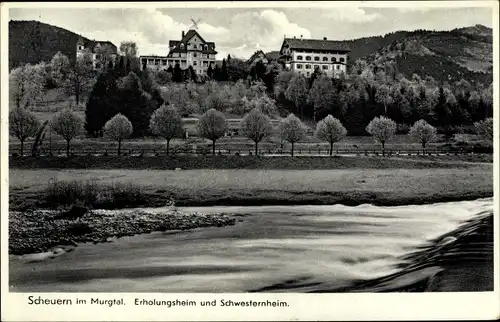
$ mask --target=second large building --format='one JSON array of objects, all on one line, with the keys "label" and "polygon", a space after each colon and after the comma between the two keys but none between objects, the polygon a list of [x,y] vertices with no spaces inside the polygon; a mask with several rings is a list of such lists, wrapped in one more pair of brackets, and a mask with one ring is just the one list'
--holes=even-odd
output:
[{"label": "second large building", "polygon": [[301,74],[307,77],[311,76],[315,69],[319,69],[327,75],[336,78],[346,74],[347,59],[347,55],[350,49],[341,42],[328,40],[324,37],[322,40],[312,39],[295,38],[285,38],[280,49],[280,59],[288,69]]}]

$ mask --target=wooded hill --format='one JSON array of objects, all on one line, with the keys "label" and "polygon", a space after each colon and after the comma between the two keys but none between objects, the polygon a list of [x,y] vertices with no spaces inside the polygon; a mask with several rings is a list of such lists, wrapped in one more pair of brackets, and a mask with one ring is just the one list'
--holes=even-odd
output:
[{"label": "wooded hill", "polygon": [[88,39],[75,33],[65,29],[36,21],[9,21],[9,70],[27,63],[36,64],[42,61],[49,62],[55,54],[59,51],[65,55],[71,60],[76,59],[76,50],[77,42],[80,37],[85,41],[89,41]]}]

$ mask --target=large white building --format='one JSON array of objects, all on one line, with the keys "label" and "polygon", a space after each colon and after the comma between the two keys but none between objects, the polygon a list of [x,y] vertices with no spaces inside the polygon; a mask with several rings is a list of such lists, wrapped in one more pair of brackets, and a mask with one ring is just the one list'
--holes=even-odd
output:
[{"label": "large white building", "polygon": [[311,75],[317,67],[328,76],[337,78],[341,75],[347,72],[347,56],[350,51],[342,42],[328,40],[324,37],[323,40],[295,38],[285,38],[280,49],[280,60],[284,63],[286,67],[293,71],[301,74],[307,77]]},{"label": "large white building", "polygon": [[215,50],[215,43],[205,41],[196,30],[189,30],[186,34],[183,30],[181,40],[173,40],[169,41],[169,54],[166,56],[140,56],[141,65],[142,69],[148,68],[150,69],[159,70],[168,69],[171,65],[173,69],[177,63],[179,67],[184,70],[192,66],[197,75],[207,74],[205,73],[211,64],[213,69],[215,66],[215,57],[217,53]]}]

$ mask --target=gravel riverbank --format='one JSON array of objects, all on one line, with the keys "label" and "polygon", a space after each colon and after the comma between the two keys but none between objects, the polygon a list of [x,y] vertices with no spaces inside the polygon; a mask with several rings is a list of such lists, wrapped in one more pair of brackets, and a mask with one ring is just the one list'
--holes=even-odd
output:
[{"label": "gravel riverbank", "polygon": [[15,255],[45,252],[57,250],[56,252],[61,251],[61,247],[70,246],[69,250],[79,243],[91,242],[95,243],[106,242],[108,238],[129,236],[157,231],[184,230],[203,227],[220,227],[234,224],[236,219],[226,214],[185,213],[172,209],[167,209],[159,211],[129,210],[122,211],[91,210],[76,218],[65,218],[61,216],[64,212],[53,210],[39,210],[19,212],[13,211],[9,212],[9,253]]}]

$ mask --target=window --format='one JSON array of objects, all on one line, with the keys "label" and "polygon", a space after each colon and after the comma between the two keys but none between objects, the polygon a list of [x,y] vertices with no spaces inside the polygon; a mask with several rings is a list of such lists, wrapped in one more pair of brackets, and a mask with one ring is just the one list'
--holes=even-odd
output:
[{"label": "window", "polygon": [[296,64],[296,68],[298,69],[302,69],[302,64]]},{"label": "window", "polygon": [[197,52],[193,53],[193,57],[197,57],[197,53],[195,53]]},{"label": "window", "polygon": [[193,65],[196,66],[197,66],[197,61],[193,61]]},{"label": "window", "polygon": [[306,60],[309,61],[311,60],[311,56],[306,56]]},{"label": "window", "polygon": [[311,69],[311,65],[307,64],[305,65],[305,69]]},{"label": "window", "polygon": [[336,57],[332,57],[331,60],[332,62],[336,62]]},{"label": "window", "polygon": [[208,54],[206,54],[206,58],[209,59],[210,59],[210,55]]},{"label": "window", "polygon": [[307,72],[307,77],[311,76],[310,75],[310,72]]},{"label": "window", "polygon": [[325,62],[329,60],[328,59],[327,57],[323,57],[323,61]]},{"label": "window", "polygon": [[[208,45],[204,45],[204,49],[207,50],[208,50]],[[208,57],[207,56],[207,58],[208,58]]]},{"label": "window", "polygon": [[322,68],[324,70],[328,70],[328,65],[323,65]]},{"label": "window", "polygon": [[303,60],[303,56],[297,56],[297,60]]},{"label": "window", "polygon": [[181,43],[180,48],[183,49],[184,49],[184,45],[185,44]]},{"label": "window", "polygon": [[345,62],[345,59],[344,58],[340,58],[340,62]]},{"label": "window", "polygon": [[162,65],[167,65],[167,60],[162,60]]},{"label": "window", "polygon": [[316,56],[314,57],[314,61],[320,61],[320,57]]},{"label": "window", "polygon": [[203,67],[208,67],[208,62],[206,61],[203,62]]},{"label": "window", "polygon": [[319,65],[314,65],[314,69],[319,69]]},{"label": "window", "polygon": [[160,61],[161,60],[155,60],[155,65],[159,65]]},{"label": "window", "polygon": [[340,65],[337,65],[336,68],[338,71],[340,69]]},{"label": "window", "polygon": [[193,48],[196,49],[197,49],[197,44],[193,44]]},{"label": "window", "polygon": [[81,46],[78,46],[79,51],[80,50],[84,50],[84,46],[83,45],[79,45]]}]

